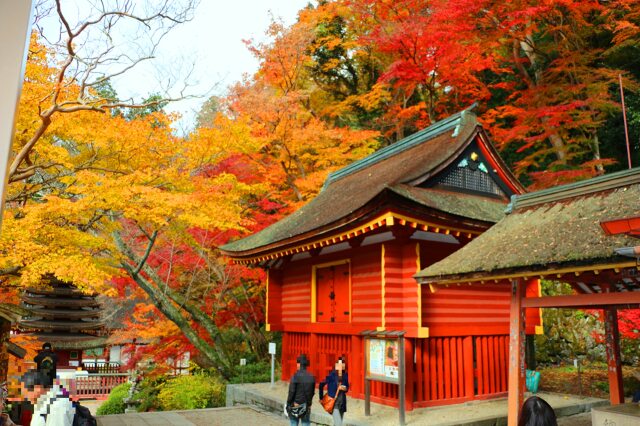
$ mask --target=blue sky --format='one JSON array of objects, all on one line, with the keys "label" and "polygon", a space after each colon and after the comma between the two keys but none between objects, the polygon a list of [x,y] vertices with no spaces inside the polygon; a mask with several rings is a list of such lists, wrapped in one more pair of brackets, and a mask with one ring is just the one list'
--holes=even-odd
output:
[{"label": "blue sky", "polygon": [[[190,68],[192,62],[196,65],[190,80],[196,85],[189,90],[193,93],[221,94],[227,86],[241,79],[244,73],[252,74],[256,71],[258,63],[241,40],[245,39],[266,40],[265,31],[270,23],[272,16],[280,18],[287,24],[295,23],[298,11],[308,4],[310,0],[202,0],[197,9],[193,20],[174,29],[170,35],[164,40],[152,67],[141,68],[113,84],[121,95],[142,96],[155,91],[158,87],[158,79],[162,78],[163,68]],[[175,103],[167,109],[183,114],[184,118],[180,126],[189,128],[204,99],[190,99]]]}]

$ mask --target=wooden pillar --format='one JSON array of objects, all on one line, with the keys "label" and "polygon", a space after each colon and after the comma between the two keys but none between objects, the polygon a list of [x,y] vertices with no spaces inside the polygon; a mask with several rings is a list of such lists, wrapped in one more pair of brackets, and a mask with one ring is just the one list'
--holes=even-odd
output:
[{"label": "wooden pillar", "polygon": [[406,402],[405,407],[407,411],[413,410],[414,399],[415,374],[414,353],[414,338],[404,338],[405,346],[405,400]]},{"label": "wooden pillar", "polygon": [[281,363],[281,381],[288,381],[290,378],[288,365],[289,365],[290,350],[289,345],[289,337],[287,332],[283,332],[282,335]]},{"label": "wooden pillar", "polygon": [[605,327],[605,335],[608,369],[610,401],[612,405],[620,404],[624,403],[623,381],[622,374],[622,370],[620,352],[620,340],[617,315],[617,309],[613,308],[604,309]]},{"label": "wooden pillar", "polygon": [[350,379],[350,387],[349,392],[352,397],[361,397],[364,391],[363,364],[363,352],[362,337],[355,335],[351,335],[351,353],[349,354],[350,362],[348,368]]},{"label": "wooden pillar", "polygon": [[8,346],[7,344],[9,340],[10,334],[11,323],[3,318],[0,318],[0,382],[4,382],[7,380],[9,359]]},{"label": "wooden pillar", "polygon": [[319,377],[318,375],[321,373],[319,364],[320,358],[318,351],[318,335],[315,333],[311,333],[309,339],[309,352],[307,355],[311,365],[310,364],[309,370],[316,378],[318,380],[323,380],[324,376]]},{"label": "wooden pillar", "polygon": [[526,355],[525,357],[526,361],[526,365],[529,370],[535,370],[537,367],[535,344],[535,335],[527,334],[526,337]]},{"label": "wooden pillar", "polygon": [[511,284],[510,317],[509,324],[510,333],[509,348],[509,369],[508,392],[508,426],[517,426],[519,413],[521,407],[523,403],[525,386],[525,311],[522,307],[522,302],[525,292],[525,286],[521,279],[512,279]]},{"label": "wooden pillar", "polygon": [[475,395],[475,379],[473,345],[474,336],[467,336],[463,338],[463,348],[464,358],[463,363],[464,367],[464,397],[468,399],[473,399]]}]

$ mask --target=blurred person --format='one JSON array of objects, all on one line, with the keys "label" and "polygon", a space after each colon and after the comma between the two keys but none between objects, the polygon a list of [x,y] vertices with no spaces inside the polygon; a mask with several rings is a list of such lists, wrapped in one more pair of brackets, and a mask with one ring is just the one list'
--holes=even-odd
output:
[{"label": "blurred person", "polygon": [[53,352],[51,343],[45,342],[42,346],[42,348],[36,356],[35,355],[34,361],[37,365],[38,370],[45,373],[49,376],[51,385],[55,381],[57,373],[57,355]]},{"label": "blurred person", "polygon": [[58,383],[51,383],[48,372],[37,370],[30,370],[22,376],[21,381],[22,395],[34,405],[34,409],[31,420],[30,426],[72,426],[74,421],[75,409],[66,391]]},{"label": "blurred person", "polygon": [[552,407],[544,400],[536,396],[532,396],[525,401],[522,407],[519,418],[518,426],[557,426],[557,422],[555,413]]},{"label": "blurred person", "polygon": [[310,418],[312,401],[315,391],[315,378],[305,369],[310,365],[305,354],[301,354],[297,359],[297,370],[290,382],[286,407],[286,411],[289,418],[291,426],[296,426],[301,423],[304,426],[310,426]]},{"label": "blurred person", "polygon": [[327,393],[331,398],[335,398],[334,408],[332,413],[334,425],[338,426],[342,426],[343,422],[344,414],[347,410],[346,392],[348,391],[349,386],[348,375],[346,369],[346,363],[344,357],[339,357],[335,364],[334,368],[326,378],[319,385],[319,396],[321,401],[323,397],[323,391],[325,384],[327,387]]},{"label": "blurred person", "polygon": [[0,386],[0,426],[15,426],[15,423],[11,419],[8,414],[4,412],[8,395],[7,385],[4,381]]}]

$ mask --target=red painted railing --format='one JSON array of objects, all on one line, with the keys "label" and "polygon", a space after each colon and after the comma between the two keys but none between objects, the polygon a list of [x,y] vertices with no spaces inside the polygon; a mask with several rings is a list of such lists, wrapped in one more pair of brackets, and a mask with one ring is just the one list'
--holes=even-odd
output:
[{"label": "red painted railing", "polygon": [[72,382],[69,390],[71,399],[106,399],[113,388],[127,381],[129,374],[123,373],[113,373],[111,374],[101,374],[76,377]]}]

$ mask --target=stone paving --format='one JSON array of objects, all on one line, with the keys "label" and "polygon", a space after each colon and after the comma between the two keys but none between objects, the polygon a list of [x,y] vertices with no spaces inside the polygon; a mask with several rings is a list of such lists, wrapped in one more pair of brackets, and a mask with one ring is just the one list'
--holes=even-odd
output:
[{"label": "stone paving", "polygon": [[285,423],[283,418],[251,407],[243,406],[236,407],[181,411],[134,413],[104,416],[97,416],[98,426],[224,426],[232,425],[253,426],[281,426]]},{"label": "stone paving", "polygon": [[[288,423],[281,413],[288,387],[286,383],[279,382],[272,389],[268,383],[256,384],[232,385],[227,386],[227,407],[221,408],[197,410],[124,414],[97,417],[99,426],[209,426],[226,425],[261,426],[284,425]],[[406,425],[445,426],[463,425],[470,426],[499,426],[506,425],[506,398],[496,400],[476,401],[454,405],[416,409],[406,415]],[[608,401],[593,398],[547,393],[537,394],[549,402],[560,416],[558,422],[558,426],[591,426],[590,410],[592,406],[608,405]],[[362,400],[348,398],[348,411],[345,416],[345,426],[364,426],[393,425],[398,424],[398,412],[394,408],[372,403],[370,417],[364,417],[364,404]],[[312,423],[320,425],[333,425],[332,421],[328,414],[324,413],[317,402],[312,407]],[[93,413],[94,407],[87,403]]]},{"label": "stone paving", "polygon": [[[492,400],[467,402],[462,404],[416,409],[406,414],[406,425],[442,426],[467,425],[481,426],[490,425],[506,425],[507,403],[506,397]],[[281,414],[288,387],[287,383],[279,382],[272,389],[269,383],[234,385],[227,386],[227,406],[234,403],[256,406],[267,411]],[[561,418],[568,416],[562,426],[583,426],[585,417],[590,417],[590,413],[579,417],[574,415],[582,413],[589,413],[592,406],[609,405],[608,401],[595,398],[548,393],[537,394],[547,401]],[[348,411],[345,415],[345,425],[361,426],[365,425],[380,426],[398,424],[398,409],[378,404],[371,404],[371,417],[364,417],[364,400],[348,398]],[[333,425],[330,416],[324,412],[318,403],[316,395],[312,409],[312,422],[316,424]]]}]

